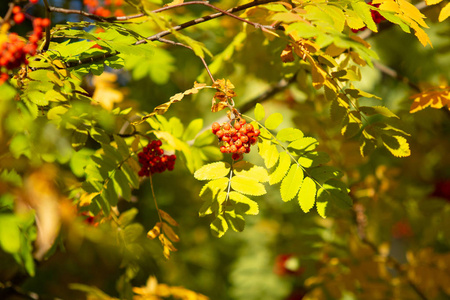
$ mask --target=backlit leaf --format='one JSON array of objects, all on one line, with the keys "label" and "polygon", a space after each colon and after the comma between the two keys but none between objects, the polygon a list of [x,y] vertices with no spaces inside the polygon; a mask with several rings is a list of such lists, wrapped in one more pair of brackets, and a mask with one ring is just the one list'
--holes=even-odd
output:
[{"label": "backlit leaf", "polygon": [[309,137],[304,137],[295,141],[294,141],[288,145],[288,148],[291,148],[296,150],[300,150],[304,152],[311,151],[316,150],[314,149],[318,146],[318,142],[315,138]]},{"label": "backlit leaf", "polygon": [[399,157],[406,157],[410,155],[411,153],[408,142],[407,142],[406,138],[396,135],[392,135],[394,136],[382,134],[381,137],[383,143],[386,147],[394,156]]},{"label": "backlit leaf", "polygon": [[243,160],[233,164],[233,171],[236,176],[240,176],[245,177],[256,180],[259,182],[266,182],[269,180],[269,176],[267,171],[264,167],[257,166],[249,162]]},{"label": "backlit leaf", "polygon": [[214,235],[219,238],[223,236],[226,232],[228,229],[228,225],[226,221],[223,216],[219,215],[210,225],[211,230],[213,234]]},{"label": "backlit leaf", "polygon": [[194,177],[198,180],[207,180],[216,179],[227,176],[229,174],[231,166],[227,163],[223,162],[216,162],[206,165],[205,165],[199,169],[194,173]]},{"label": "backlit leaf", "polygon": [[299,192],[298,197],[299,204],[301,208],[305,213],[309,212],[312,207],[314,206],[316,194],[316,183],[309,177],[305,177]]},{"label": "backlit leaf", "polygon": [[301,138],[304,136],[302,131],[298,129],[294,128],[283,128],[277,133],[276,138],[281,141],[284,142],[291,142]]},{"label": "backlit leaf", "polygon": [[290,168],[288,173],[281,183],[280,191],[282,200],[285,202],[292,200],[297,194],[302,184],[303,178],[304,176],[302,168],[295,164],[293,164]]},{"label": "backlit leaf", "polygon": [[270,115],[269,115],[264,124],[267,129],[271,130],[275,130],[283,121],[283,117],[281,113],[275,113]]},{"label": "backlit leaf", "polygon": [[244,230],[245,224],[245,220],[243,216],[235,212],[237,211],[234,210],[228,210],[227,212],[226,210],[224,216],[230,225],[233,230],[237,232],[241,232]]},{"label": "backlit leaf", "polygon": [[270,175],[269,179],[269,183],[272,185],[277,183],[281,181],[287,173],[289,169],[291,160],[289,154],[285,152],[283,152],[279,154],[279,159],[278,164],[276,168]]},{"label": "backlit leaf", "polygon": [[259,208],[257,202],[253,200],[242,194],[235,191],[231,191],[229,194],[229,198],[233,201],[236,202],[236,210],[243,213],[250,215],[257,215],[259,212]]},{"label": "backlit leaf", "polygon": [[256,196],[260,196],[266,194],[266,190],[264,186],[264,185],[253,179],[245,177],[237,176],[235,176],[231,178],[231,188],[234,190],[243,194]]},{"label": "backlit leaf", "polygon": [[261,121],[265,116],[265,111],[263,106],[259,103],[257,103],[254,110],[255,118],[257,121]]},{"label": "backlit leaf", "polygon": [[268,140],[264,140],[263,142],[258,144],[260,157],[261,156],[264,160],[264,162],[267,168],[270,168],[274,166],[278,160],[279,154],[279,153],[276,146],[269,141]]},{"label": "backlit leaf", "polygon": [[439,22],[442,22],[447,19],[450,15],[450,3],[447,3],[441,10],[438,19]]}]

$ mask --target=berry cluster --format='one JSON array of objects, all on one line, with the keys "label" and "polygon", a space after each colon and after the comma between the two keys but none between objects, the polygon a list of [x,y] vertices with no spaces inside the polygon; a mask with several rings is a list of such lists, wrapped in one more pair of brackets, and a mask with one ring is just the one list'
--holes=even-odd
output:
[{"label": "berry cluster", "polygon": [[250,153],[250,146],[255,144],[260,133],[259,129],[254,129],[253,125],[249,124],[246,124],[246,120],[242,119],[235,120],[233,126],[228,122],[226,122],[221,125],[217,122],[212,123],[212,132],[218,137],[219,141],[223,143],[219,150],[223,153],[232,153],[232,160],[239,160],[243,158],[243,153]]},{"label": "berry cluster", "polygon": [[119,16],[123,16],[125,15],[122,9],[118,7],[123,5],[123,0],[104,0],[102,4],[97,0],[83,0],[84,5],[86,5],[90,13],[91,13],[98,16],[106,18],[111,16],[111,10],[103,6],[108,6],[112,9],[114,10],[114,16],[119,17]]},{"label": "berry cluster", "polygon": [[[19,36],[15,33],[10,33],[7,40],[0,45],[0,84],[3,84],[9,77],[6,71],[12,70],[19,67],[23,64],[28,65],[27,55],[34,56],[38,47],[38,41],[42,38],[43,34],[44,28],[50,26],[50,20],[46,18],[35,18],[33,21],[33,33],[29,38],[27,43],[19,38]],[[16,19],[20,14],[24,17],[20,7],[16,6],[13,9],[15,22],[18,23]]]},{"label": "berry cluster", "polygon": [[143,148],[143,151],[138,153],[139,162],[142,164],[142,168],[138,173],[139,177],[148,176],[155,173],[163,173],[166,169],[170,171],[174,170],[175,159],[176,161],[176,155],[163,155],[164,151],[160,148],[163,143],[159,140],[152,140],[147,146]]},{"label": "berry cluster", "polygon": [[[372,10],[371,9],[371,14],[373,21],[377,24],[378,24],[385,20],[385,19],[378,11]],[[352,29],[352,32],[356,33],[360,31],[362,31],[366,29],[366,26],[363,27],[359,29]],[[366,3],[377,8],[381,5],[379,4],[372,4],[372,2],[370,2]]]}]

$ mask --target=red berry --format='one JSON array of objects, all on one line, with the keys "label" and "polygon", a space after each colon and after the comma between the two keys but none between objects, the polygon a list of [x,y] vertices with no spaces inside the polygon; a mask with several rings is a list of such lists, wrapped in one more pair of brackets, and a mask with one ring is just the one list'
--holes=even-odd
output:
[{"label": "red berry", "polygon": [[218,122],[214,122],[212,125],[212,130],[214,131],[218,131],[220,128],[220,124]]},{"label": "red berry", "polygon": [[225,146],[221,146],[220,149],[221,153],[227,153],[226,147]]},{"label": "red berry", "polygon": [[20,10],[22,10],[20,6],[14,6],[12,12],[13,14],[17,14],[18,13],[22,11]]},{"label": "red berry", "polygon": [[51,22],[48,18],[44,18],[43,20],[42,18],[42,24],[41,22],[42,27],[45,27],[43,28],[50,26]]},{"label": "red berry", "polygon": [[216,133],[216,135],[220,140],[224,135],[224,131],[220,130],[219,129]]},{"label": "red berry", "polygon": [[246,120],[241,118],[239,121],[240,124],[242,125],[246,124]]},{"label": "red berry", "polygon": [[259,129],[255,129],[254,132],[254,137],[258,137],[260,134],[260,130]]},{"label": "red berry", "polygon": [[240,123],[236,121],[234,124],[234,128],[237,130],[239,130],[241,128],[241,124]]},{"label": "red berry", "polygon": [[232,159],[236,161],[241,159],[243,158],[242,154],[234,153],[232,155]]},{"label": "red berry", "polygon": [[223,129],[228,131],[229,129],[230,131],[231,125],[229,123],[225,123],[224,125],[223,123]]},{"label": "red berry", "polygon": [[253,126],[251,124],[247,124],[246,127],[247,132],[249,132],[253,131]]},{"label": "red berry", "polygon": [[248,141],[248,136],[244,135],[243,134],[240,138],[240,139],[242,142],[243,143],[247,143]]},{"label": "red berry", "polygon": [[13,18],[15,23],[17,24],[21,24],[25,19],[25,15],[23,13],[19,12],[20,13],[15,14]]},{"label": "red berry", "polygon": [[34,4],[38,3],[39,0],[29,0],[30,3]]}]

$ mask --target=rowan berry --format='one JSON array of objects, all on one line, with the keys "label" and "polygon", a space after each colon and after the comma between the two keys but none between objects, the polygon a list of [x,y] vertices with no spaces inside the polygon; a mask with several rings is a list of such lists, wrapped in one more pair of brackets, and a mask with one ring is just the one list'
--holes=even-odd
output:
[{"label": "rowan berry", "polygon": [[236,161],[242,159],[243,157],[243,155],[238,153],[233,153],[232,155],[232,159]]},{"label": "rowan berry", "polygon": [[17,13],[21,12],[21,10],[22,10],[20,6],[14,6],[12,10],[13,15],[14,14],[18,14]]},{"label": "rowan berry", "polygon": [[239,120],[240,125],[241,124],[242,125],[246,124],[246,120],[242,118]]},{"label": "rowan berry", "polygon": [[241,124],[239,122],[235,122],[234,124],[234,128],[237,130],[239,130],[241,128]]},{"label": "rowan berry", "polygon": [[236,146],[236,144],[235,146],[234,144],[230,146],[230,152],[232,153],[236,153],[238,149]]},{"label": "rowan berry", "polygon": [[45,28],[46,27],[50,26],[51,22],[50,19],[46,18],[42,19],[42,21],[41,26]]},{"label": "rowan berry", "polygon": [[39,0],[29,0],[30,3],[34,4],[38,3]]},{"label": "rowan berry", "polygon": [[243,143],[247,143],[248,141],[248,136],[244,135],[243,134],[240,138],[240,139],[242,142]]},{"label": "rowan berry", "polygon": [[213,133],[215,131],[217,132],[221,127],[219,123],[218,122],[214,122],[212,125],[212,129]]},{"label": "rowan berry", "polygon": [[223,123],[223,129],[226,130],[230,130],[231,126],[229,123],[225,123],[224,125]]},{"label": "rowan berry", "polygon": [[224,136],[224,132],[222,130],[218,130],[216,133],[216,136],[220,139]]},{"label": "rowan berry", "polygon": [[139,176],[148,176],[155,173],[163,173],[166,169],[170,171],[174,169],[176,157],[175,155],[163,155],[164,151],[160,147],[163,143],[159,140],[152,140],[147,146],[143,148],[142,152],[138,152],[138,159],[142,166],[141,170],[138,173]]},{"label": "rowan berry", "polygon": [[242,146],[243,143],[242,142],[240,139],[237,139],[234,143],[235,146],[236,144],[236,147],[240,148],[238,147]]},{"label": "rowan berry", "polygon": [[17,24],[21,24],[25,19],[25,15],[21,12],[18,13],[13,16],[14,23],[15,22]]}]

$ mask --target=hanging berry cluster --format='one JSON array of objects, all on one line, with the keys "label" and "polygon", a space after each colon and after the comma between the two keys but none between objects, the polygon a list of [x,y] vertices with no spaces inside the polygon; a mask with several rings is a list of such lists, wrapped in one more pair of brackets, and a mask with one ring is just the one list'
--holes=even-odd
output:
[{"label": "hanging berry cluster", "polygon": [[[123,11],[120,7],[123,3],[123,0],[104,0],[103,3],[100,3],[99,0],[84,0],[83,2],[87,7],[89,12],[95,15],[100,16],[105,18],[111,16],[111,9],[114,10],[114,16],[118,17],[123,16],[125,15]],[[104,7],[109,7],[109,9]]]},{"label": "hanging berry cluster", "polygon": [[243,153],[250,153],[250,146],[255,144],[260,133],[259,129],[254,129],[253,124],[247,124],[245,119],[238,119],[240,120],[235,119],[233,125],[230,124],[230,122],[226,122],[221,125],[217,122],[212,123],[212,132],[217,136],[219,140],[222,144],[219,150],[223,153],[232,153],[232,160],[239,160],[243,158]]},{"label": "hanging berry cluster", "polygon": [[[43,36],[44,28],[50,26],[50,20],[46,18],[35,18],[33,21],[33,33],[29,38],[28,42],[23,41],[16,33],[9,33],[7,40],[0,45],[0,84],[2,84],[9,78],[8,71],[15,69],[23,65],[28,65],[27,55],[34,56],[37,50],[39,41]],[[17,24],[21,23],[24,19],[24,15],[19,6],[15,6],[13,9],[14,19]]]},{"label": "hanging berry cluster", "polygon": [[139,162],[141,163],[142,167],[138,174],[141,177],[145,176],[149,176],[155,173],[163,173],[166,169],[170,171],[174,170],[175,159],[176,161],[176,155],[163,155],[164,153],[163,149],[160,148],[163,143],[159,140],[152,140],[147,146],[143,148],[143,151],[138,153]]}]

